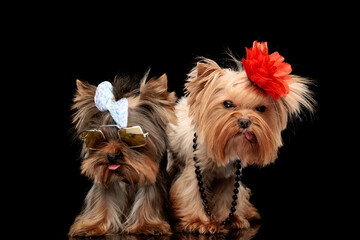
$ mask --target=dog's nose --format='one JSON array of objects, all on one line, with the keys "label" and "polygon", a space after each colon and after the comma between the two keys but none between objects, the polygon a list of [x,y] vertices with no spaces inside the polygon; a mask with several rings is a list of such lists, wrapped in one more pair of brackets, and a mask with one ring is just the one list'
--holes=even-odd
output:
[{"label": "dog's nose", "polygon": [[245,129],[249,127],[251,123],[249,119],[245,118],[241,118],[239,121],[240,128]]},{"label": "dog's nose", "polygon": [[113,164],[116,163],[120,156],[120,155],[112,153],[109,153],[107,156],[107,158],[109,162],[109,163]]}]

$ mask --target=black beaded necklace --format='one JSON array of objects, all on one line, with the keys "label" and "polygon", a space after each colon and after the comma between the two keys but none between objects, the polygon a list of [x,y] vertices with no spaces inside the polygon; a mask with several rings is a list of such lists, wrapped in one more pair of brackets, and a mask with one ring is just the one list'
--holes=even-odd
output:
[{"label": "black beaded necklace", "polygon": [[[232,206],[230,209],[229,217],[225,219],[226,220],[221,223],[221,225],[226,225],[230,223],[231,223],[231,218],[235,217],[234,216],[234,212],[236,211],[235,205],[236,206],[237,204],[236,200],[238,199],[237,195],[239,192],[238,187],[239,189],[242,171],[241,166],[241,160],[237,158],[236,163],[236,170],[235,174],[236,174],[234,187],[235,187],[233,191],[235,193],[232,197],[233,201],[232,202]],[[200,168],[198,165],[198,158],[194,155],[193,159],[194,161],[195,171],[198,182],[199,189],[206,214],[210,217],[211,216],[211,212],[207,201],[205,192],[204,183],[202,180],[202,177],[201,173]],[[195,131],[193,141],[193,152],[197,151],[197,135]]]}]

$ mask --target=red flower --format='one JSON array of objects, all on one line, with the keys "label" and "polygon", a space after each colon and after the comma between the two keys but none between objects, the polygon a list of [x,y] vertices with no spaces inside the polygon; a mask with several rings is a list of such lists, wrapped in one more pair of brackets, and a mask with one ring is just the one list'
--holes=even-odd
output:
[{"label": "red flower", "polygon": [[283,62],[284,58],[277,51],[269,55],[268,52],[267,42],[263,42],[259,43],[255,40],[251,49],[246,48],[246,59],[244,58],[241,60],[248,78],[254,85],[259,87],[264,90],[275,100],[279,99],[281,97],[285,97],[289,93],[289,89],[288,84],[291,84],[293,81],[289,74],[291,73],[292,69],[290,64]]}]

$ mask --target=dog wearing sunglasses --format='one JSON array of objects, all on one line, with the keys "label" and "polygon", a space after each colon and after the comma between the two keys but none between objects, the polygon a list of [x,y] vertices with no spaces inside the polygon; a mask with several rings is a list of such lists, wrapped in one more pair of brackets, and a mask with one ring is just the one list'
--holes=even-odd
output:
[{"label": "dog wearing sunglasses", "polygon": [[169,124],[168,135],[170,144],[168,169],[169,175],[174,177],[170,191],[170,201],[173,214],[177,221],[175,228],[178,231],[205,233],[213,233],[226,232],[230,229],[246,229],[250,227],[249,221],[260,218],[258,211],[250,202],[250,189],[246,188],[241,182],[242,169],[249,165],[265,166],[275,161],[277,157],[278,149],[283,145],[281,134],[286,127],[289,119],[298,119],[303,109],[313,112],[315,101],[309,88],[311,83],[308,79],[294,75],[289,75],[292,70],[290,64],[283,62],[284,58],[276,52],[268,54],[267,43],[259,43],[255,41],[252,48],[246,50],[248,56],[240,61],[233,58],[236,66],[231,68],[222,68],[214,60],[202,58],[188,75],[186,86],[186,96],[180,99],[174,110],[178,120],[176,124]]},{"label": "dog wearing sunglasses", "polygon": [[175,121],[174,110],[176,99],[175,92],[167,92],[167,78],[165,74],[158,78],[154,78],[147,81],[148,72],[141,80],[135,83],[128,77],[116,76],[113,82],[102,82],[98,87],[76,80],[77,87],[72,108],[74,110],[73,121],[77,135],[83,140],[82,152],[81,173],[93,181],[93,185],[85,199],[83,209],[76,218],[69,232],[69,236],[97,236],[108,234],[122,233],[156,235],[170,234],[171,230],[166,218],[164,210],[167,198],[165,165],[162,160],[167,148],[167,136],[165,131],[168,123]]}]

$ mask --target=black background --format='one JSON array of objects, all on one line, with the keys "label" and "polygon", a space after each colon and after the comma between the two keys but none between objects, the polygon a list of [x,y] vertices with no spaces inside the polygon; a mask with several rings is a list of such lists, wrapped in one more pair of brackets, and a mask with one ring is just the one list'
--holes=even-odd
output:
[{"label": "black background", "polygon": [[[313,239],[332,236],[336,233],[344,234],[349,230],[343,225],[348,204],[340,201],[349,195],[340,182],[339,175],[343,173],[338,164],[339,158],[345,158],[335,133],[339,123],[333,112],[338,103],[337,93],[341,91],[338,82],[341,77],[336,70],[336,56],[341,55],[342,37],[346,30],[338,26],[332,14],[319,8],[300,8],[296,11],[284,10],[271,11],[266,7],[260,11],[254,6],[228,5],[212,6],[211,10],[204,8],[172,7],[155,11],[126,6],[90,11],[69,6],[65,8],[49,7],[45,13],[33,14],[24,18],[14,27],[9,27],[4,50],[8,53],[7,62],[19,99],[23,101],[22,111],[28,110],[25,120],[21,117],[12,118],[15,123],[21,124],[21,132],[27,129],[26,145],[18,138],[24,134],[17,134],[12,141],[21,146],[15,154],[26,160],[21,167],[25,172],[20,178],[22,183],[10,188],[13,194],[20,193],[20,197],[10,197],[10,203],[15,199],[22,203],[17,205],[22,214],[9,221],[11,226],[21,229],[31,226],[25,233],[53,239],[67,239],[66,233],[81,208],[84,198],[92,183],[80,174],[79,142],[73,140],[70,107],[76,87],[75,80],[80,79],[96,85],[103,81],[112,79],[117,73],[142,74],[151,66],[150,77],[167,73],[169,91],[176,91],[178,97],[183,96],[183,86],[186,75],[196,63],[196,57],[203,56],[218,61],[221,66],[227,57],[225,53],[228,48],[240,59],[245,56],[245,47],[251,47],[254,40],[267,41],[270,52],[278,51],[292,67],[295,74],[313,79],[317,85],[313,89],[318,104],[314,116],[304,115],[303,120],[291,123],[283,133],[284,145],[279,151],[279,158],[275,163],[264,168],[250,167],[244,170],[243,182],[252,190],[251,202],[257,207],[262,217],[260,229],[254,239],[292,239],[296,238]],[[23,190],[30,190],[31,194],[21,194]]]}]

